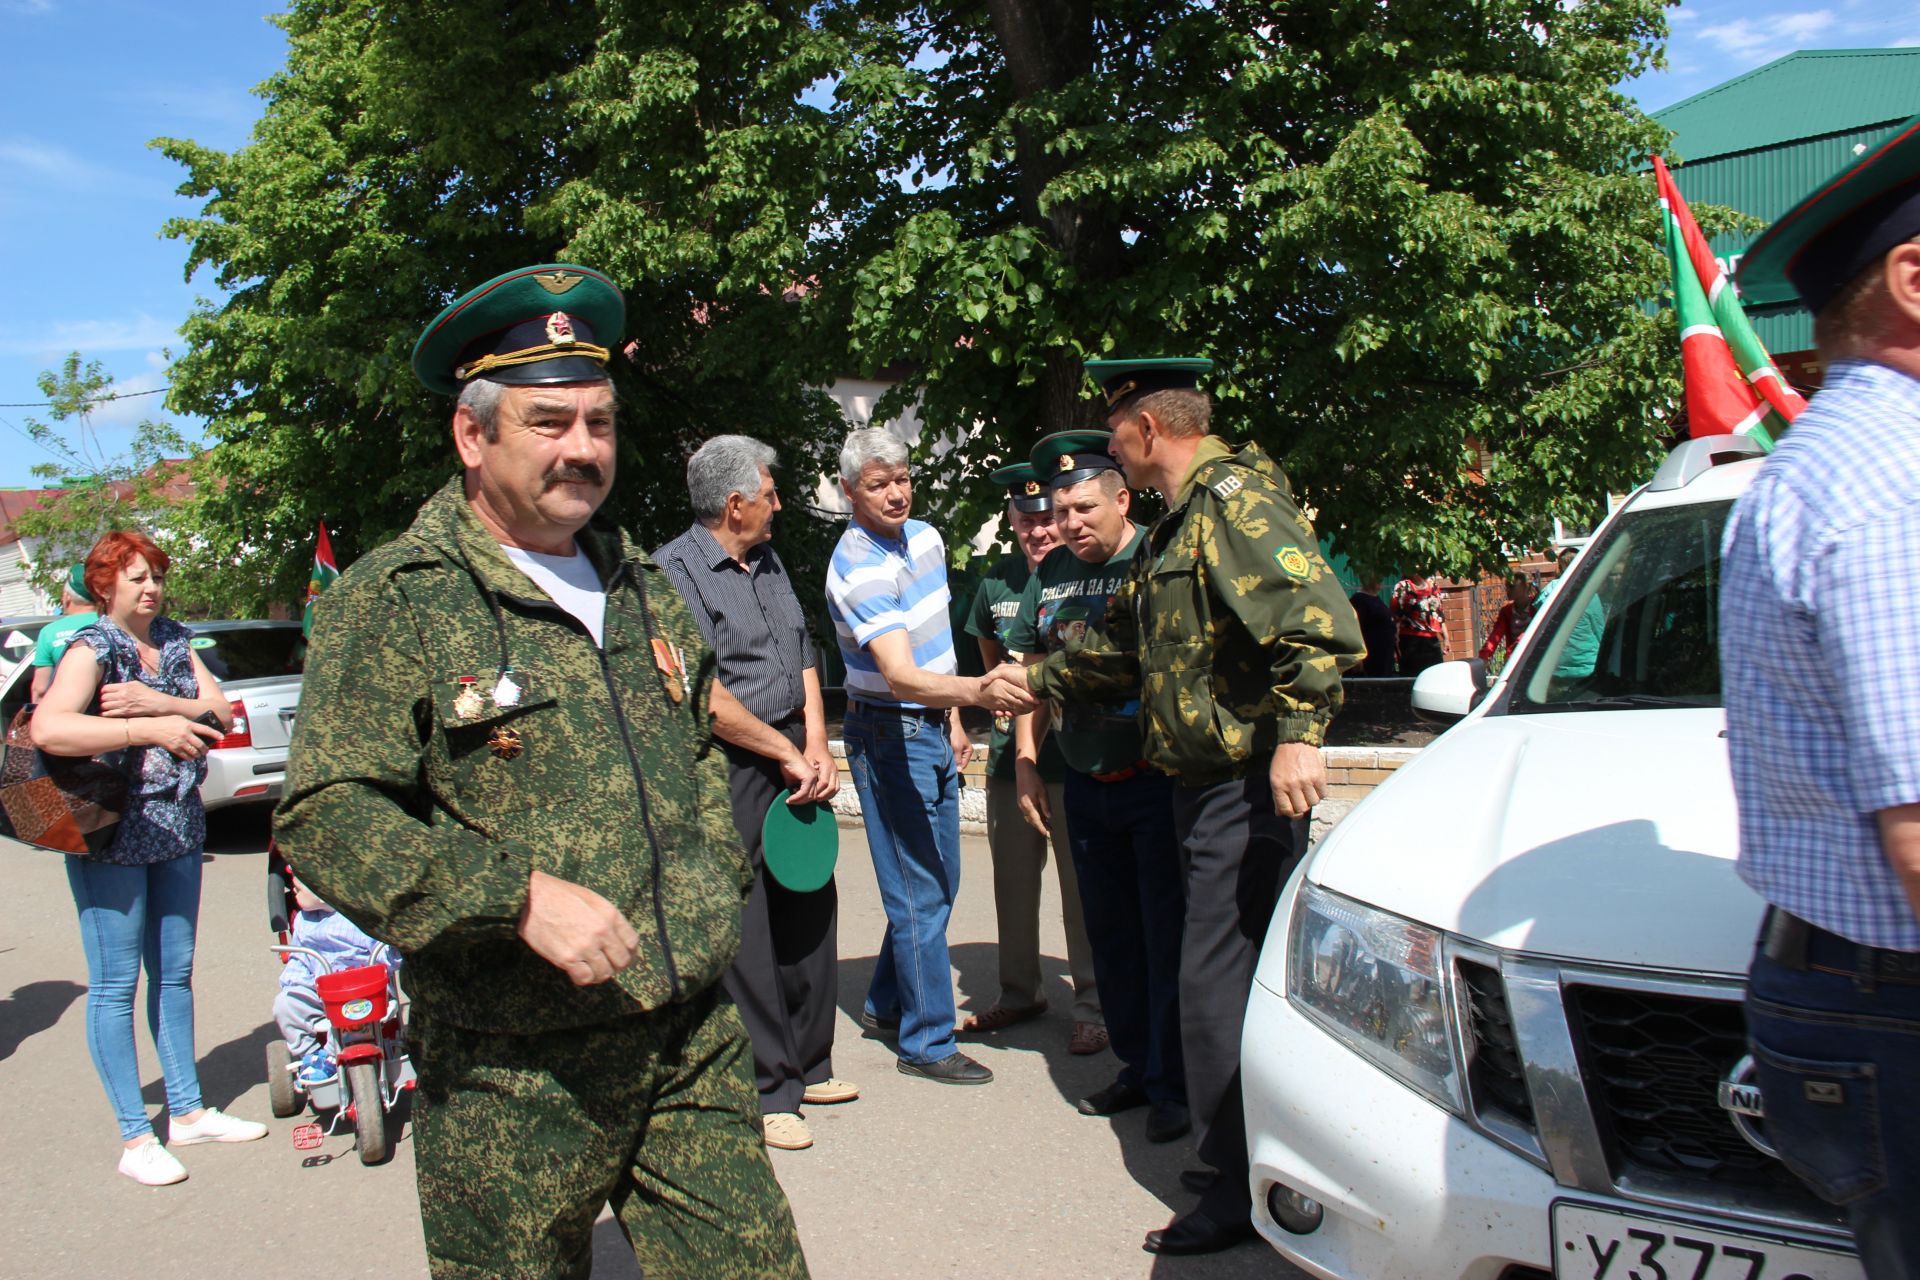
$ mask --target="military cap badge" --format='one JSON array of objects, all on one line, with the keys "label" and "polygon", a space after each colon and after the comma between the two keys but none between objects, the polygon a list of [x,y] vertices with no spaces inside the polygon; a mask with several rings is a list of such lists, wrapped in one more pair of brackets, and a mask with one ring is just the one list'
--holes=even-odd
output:
[{"label": "military cap badge", "polygon": [[564,312],[556,311],[547,317],[545,328],[549,343],[556,345],[573,345],[577,339],[570,317]]},{"label": "military cap badge", "polygon": [[1112,435],[1103,429],[1075,429],[1049,434],[1036,443],[1030,460],[1035,472],[1048,477],[1051,488],[1057,489],[1079,483],[1103,472],[1119,469],[1119,465],[1106,451]]},{"label": "military cap badge", "polygon": [[1005,487],[1014,510],[1025,513],[1034,514],[1051,511],[1051,494],[1043,478],[1030,463],[1023,461],[1005,465],[993,470],[990,474],[994,483]]}]

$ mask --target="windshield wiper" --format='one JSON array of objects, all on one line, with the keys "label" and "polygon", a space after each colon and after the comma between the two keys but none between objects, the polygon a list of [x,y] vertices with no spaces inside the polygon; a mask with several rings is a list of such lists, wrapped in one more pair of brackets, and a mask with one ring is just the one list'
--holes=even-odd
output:
[{"label": "windshield wiper", "polygon": [[1557,704],[1541,704],[1546,708],[1559,711],[1671,708],[1679,707],[1690,708],[1710,707],[1716,704],[1687,698],[1649,694],[1622,694],[1596,698],[1576,700]]}]

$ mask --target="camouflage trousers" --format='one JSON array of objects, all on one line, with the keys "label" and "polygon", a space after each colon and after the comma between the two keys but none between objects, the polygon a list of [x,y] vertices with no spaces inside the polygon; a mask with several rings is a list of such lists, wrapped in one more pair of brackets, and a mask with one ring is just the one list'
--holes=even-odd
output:
[{"label": "camouflage trousers", "polygon": [[648,1280],[804,1280],[807,1274],[790,1209],[764,1148],[749,1042],[735,1008],[716,988],[691,1001],[610,1024],[527,1036],[491,1034],[417,1020],[410,1036],[420,1084],[415,1113],[416,1170],[426,1249],[434,1280],[556,1280],[590,1275],[593,1225],[602,1205],[610,1204]]}]

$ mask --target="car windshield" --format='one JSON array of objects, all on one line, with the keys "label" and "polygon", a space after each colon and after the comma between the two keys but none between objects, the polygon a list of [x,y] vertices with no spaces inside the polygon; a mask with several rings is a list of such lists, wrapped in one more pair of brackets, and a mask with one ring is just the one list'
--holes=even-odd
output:
[{"label": "car windshield", "polygon": [[1717,616],[1721,536],[1732,502],[1722,501],[1623,513],[1582,556],[1567,587],[1557,595],[1516,676],[1511,712],[1608,710],[1671,706],[1716,707],[1721,704]]},{"label": "car windshield", "polygon": [[224,685],[232,682],[300,675],[303,670],[306,645],[300,627],[296,622],[278,626],[211,629],[197,632],[191,644],[213,676]]}]

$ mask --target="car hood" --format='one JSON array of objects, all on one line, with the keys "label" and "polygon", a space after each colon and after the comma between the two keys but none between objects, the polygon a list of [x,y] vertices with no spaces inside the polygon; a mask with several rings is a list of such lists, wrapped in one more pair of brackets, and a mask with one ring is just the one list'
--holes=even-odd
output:
[{"label": "car hood", "polygon": [[1492,946],[1563,958],[1698,972],[1745,973],[1763,903],[1733,872],[1738,832],[1721,711],[1715,708],[1481,716],[1458,724],[1384,782],[1317,847],[1306,877],[1332,891]]}]

